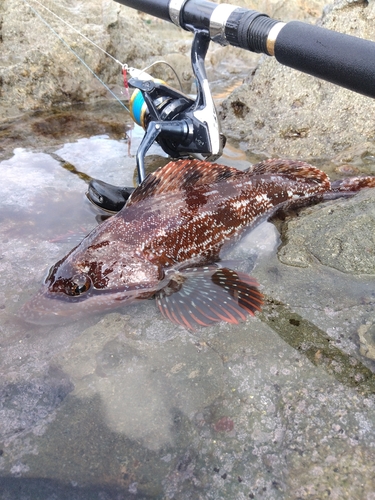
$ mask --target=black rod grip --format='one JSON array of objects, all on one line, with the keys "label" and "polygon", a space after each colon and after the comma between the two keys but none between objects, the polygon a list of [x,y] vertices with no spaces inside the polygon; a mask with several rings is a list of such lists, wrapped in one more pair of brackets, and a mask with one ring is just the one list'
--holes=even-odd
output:
[{"label": "black rod grip", "polygon": [[116,0],[116,2],[120,3],[128,7],[138,10],[155,17],[160,18],[164,20],[170,21],[169,10],[169,6],[170,0]]},{"label": "black rod grip", "polygon": [[316,26],[310,25],[297,21],[293,21],[286,24],[281,30],[276,39],[274,50],[277,61],[285,65],[370,97],[375,97],[375,42],[358,38]]}]

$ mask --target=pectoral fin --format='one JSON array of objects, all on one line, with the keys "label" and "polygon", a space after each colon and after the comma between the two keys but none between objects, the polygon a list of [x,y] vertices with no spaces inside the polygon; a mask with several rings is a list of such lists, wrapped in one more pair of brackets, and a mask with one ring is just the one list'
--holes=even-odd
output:
[{"label": "pectoral fin", "polygon": [[235,324],[246,320],[247,315],[251,315],[260,310],[263,303],[263,296],[259,291],[257,281],[249,275],[226,268],[221,268],[214,265],[206,267],[187,269],[180,273],[176,273],[171,279],[167,287],[159,292],[156,299],[159,308],[164,317],[175,323],[192,330],[202,326],[208,326],[214,323],[222,321]]}]

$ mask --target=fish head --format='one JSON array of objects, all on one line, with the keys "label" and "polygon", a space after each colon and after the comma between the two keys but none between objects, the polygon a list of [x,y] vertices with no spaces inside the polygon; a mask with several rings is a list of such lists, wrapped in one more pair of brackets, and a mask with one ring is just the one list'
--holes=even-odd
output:
[{"label": "fish head", "polygon": [[31,323],[44,324],[52,324],[77,319],[92,313],[102,312],[114,309],[138,299],[151,297],[157,288],[163,276],[160,266],[153,263],[143,255],[139,253],[130,245],[115,239],[96,238],[92,240],[87,236],[82,242],[65,257],[52,266],[38,294],[22,307],[21,312],[22,318]]}]

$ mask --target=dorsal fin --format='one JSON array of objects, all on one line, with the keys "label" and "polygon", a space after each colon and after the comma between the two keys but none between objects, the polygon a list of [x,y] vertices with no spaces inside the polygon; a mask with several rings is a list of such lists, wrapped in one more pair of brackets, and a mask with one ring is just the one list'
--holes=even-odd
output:
[{"label": "dorsal fin", "polygon": [[185,160],[172,161],[146,177],[142,184],[135,189],[127,203],[127,207],[144,199],[158,194],[183,190],[188,187],[192,186],[196,187],[209,184],[213,184],[221,180],[239,175],[243,175],[243,172],[227,166],[200,160],[183,159]]},{"label": "dorsal fin", "polygon": [[328,176],[321,170],[305,162],[296,160],[274,159],[268,159],[253,165],[247,172],[251,175],[278,174],[285,176],[289,176],[293,178],[297,177],[302,180],[306,180],[308,182],[314,182],[320,184],[327,184],[327,188],[329,189],[330,183]]}]

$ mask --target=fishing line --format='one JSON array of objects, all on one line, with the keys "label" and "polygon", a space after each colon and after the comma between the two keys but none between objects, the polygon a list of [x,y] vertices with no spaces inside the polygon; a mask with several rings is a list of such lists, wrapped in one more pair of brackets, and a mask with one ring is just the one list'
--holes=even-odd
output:
[{"label": "fishing line", "polygon": [[161,64],[163,64],[167,66],[171,69],[177,80],[180,87],[181,91],[183,91],[183,89],[181,81],[177,73],[171,64],[163,60],[159,60],[152,63],[148,66],[142,69],[140,73],[145,72],[149,69],[156,65]]},{"label": "fishing line", "polygon": [[59,16],[47,7],[37,0],[32,0],[46,10],[60,21],[63,23],[82,37],[112,59],[118,64],[123,67],[123,66],[127,66],[122,63],[109,53],[86,36],[73,26]]},{"label": "fishing line", "polygon": [[[93,75],[104,87],[121,105],[127,112],[130,112],[128,108],[125,105],[119,98],[102,80],[79,55],[55,30],[27,0],[22,0],[40,20],[51,30],[54,34],[77,58]],[[113,56],[109,56],[124,67],[127,65],[124,65],[120,62],[116,60]],[[85,38],[90,41],[88,38],[83,35],[81,35]],[[94,42],[90,42],[95,45]],[[101,49],[104,53],[104,49]],[[77,29],[76,31],[79,33]]]},{"label": "fishing line", "polygon": [[[130,112],[128,108],[121,100],[88,65],[79,55],[55,30],[31,4],[26,0],[22,0],[30,9],[54,34],[75,56],[93,75],[104,87],[121,105],[126,111]],[[63,19],[38,0],[32,0],[35,2],[53,16],[94,46],[122,67],[122,71],[124,75],[124,83],[127,90],[126,79],[126,73],[128,69],[128,65],[123,63],[117,59],[69,23]],[[162,60],[154,62],[142,70],[141,73],[146,71],[157,64],[166,64],[172,71],[182,91],[182,83],[176,71],[170,64]]]},{"label": "fishing line", "polygon": [[[111,54],[97,44],[69,23],[59,16],[38,0],[32,0],[46,10],[56,18],[63,23],[72,30],[89,42],[123,68],[128,69],[128,65],[123,63],[117,59]],[[175,76],[182,91],[182,84],[180,79],[177,73],[171,64],[163,60],[159,60],[154,62],[148,66],[142,69],[142,72],[145,72],[152,67],[159,64],[163,64],[169,67]]]}]

